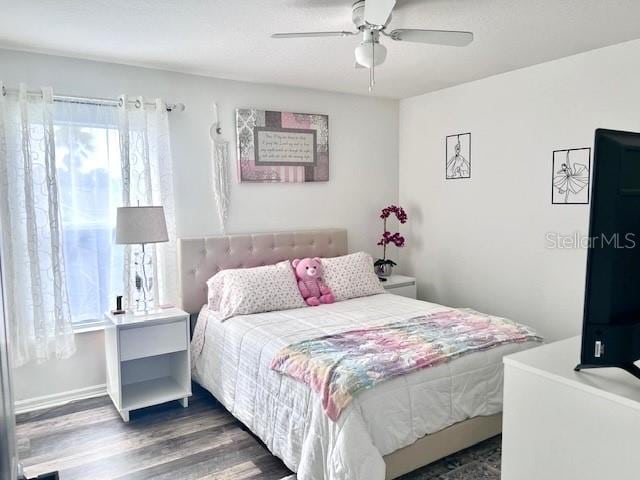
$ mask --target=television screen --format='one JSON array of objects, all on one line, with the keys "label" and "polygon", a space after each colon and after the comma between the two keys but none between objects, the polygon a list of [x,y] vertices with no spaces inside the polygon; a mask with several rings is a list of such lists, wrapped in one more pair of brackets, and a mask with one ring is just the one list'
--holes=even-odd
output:
[{"label": "television screen", "polygon": [[640,370],[632,364],[640,358],[640,133],[625,132],[599,129],[595,135],[591,207],[581,362],[576,369],[613,366],[618,366],[638,375]]}]

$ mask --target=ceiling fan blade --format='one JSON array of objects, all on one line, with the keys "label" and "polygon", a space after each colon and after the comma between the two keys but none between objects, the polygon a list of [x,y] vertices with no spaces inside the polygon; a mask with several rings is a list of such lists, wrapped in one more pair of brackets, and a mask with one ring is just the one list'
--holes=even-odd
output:
[{"label": "ceiling fan blade", "polygon": [[396,3],[396,0],[365,0],[365,7],[364,18],[366,22],[372,25],[385,25]]},{"label": "ceiling fan blade", "polygon": [[287,38],[300,38],[323,37],[345,37],[355,35],[355,32],[343,31],[333,31],[329,32],[310,32],[288,33],[280,33],[272,34],[271,37],[276,39]]},{"label": "ceiling fan blade", "polygon": [[392,31],[389,35],[393,40],[442,45],[453,46],[466,46],[473,41],[474,37],[473,32],[457,31],[431,30],[409,29],[397,29]]}]

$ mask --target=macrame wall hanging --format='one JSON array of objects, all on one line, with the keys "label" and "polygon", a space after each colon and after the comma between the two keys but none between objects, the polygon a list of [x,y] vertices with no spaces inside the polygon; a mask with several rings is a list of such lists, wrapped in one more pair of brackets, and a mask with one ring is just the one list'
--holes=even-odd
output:
[{"label": "macrame wall hanging", "polygon": [[217,104],[214,102],[213,106],[214,114],[214,122],[210,128],[210,136],[212,144],[213,184],[213,189],[217,210],[219,220],[223,234],[226,234],[226,226],[229,214],[230,202],[229,167],[229,153],[228,142],[222,136],[222,131],[219,120]]}]

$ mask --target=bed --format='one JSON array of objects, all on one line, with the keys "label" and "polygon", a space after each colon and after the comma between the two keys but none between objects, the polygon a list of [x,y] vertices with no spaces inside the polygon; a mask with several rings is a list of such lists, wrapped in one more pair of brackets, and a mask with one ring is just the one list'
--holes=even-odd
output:
[{"label": "bed", "polygon": [[347,254],[347,232],[341,229],[238,235],[183,239],[178,241],[181,307],[198,318],[193,339],[193,378],[216,397],[228,410],[264,442],[266,446],[303,480],[327,479],[378,480],[394,478],[500,433],[501,428],[503,356],[536,345],[532,342],[505,345],[481,352],[469,354],[445,364],[421,370],[389,380],[359,394],[334,423],[326,416],[315,393],[304,384],[269,369],[271,360],[279,349],[291,343],[324,334],[345,331],[363,325],[379,325],[411,318],[440,307],[434,304],[389,294],[373,295],[320,306],[240,316],[221,322],[208,310],[206,281],[220,269],[261,266],[287,259],[311,256],[331,257]]}]

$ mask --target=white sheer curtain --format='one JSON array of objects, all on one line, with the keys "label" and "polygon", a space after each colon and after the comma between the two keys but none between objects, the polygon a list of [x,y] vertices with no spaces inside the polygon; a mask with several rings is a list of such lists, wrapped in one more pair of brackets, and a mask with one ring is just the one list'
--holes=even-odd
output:
[{"label": "white sheer curtain", "polygon": [[[177,297],[176,239],[175,234],[175,214],[173,190],[172,160],[170,150],[168,115],[163,100],[157,99],[154,107],[149,108],[142,97],[135,98],[133,105],[126,96],[120,96],[119,129],[122,170],[122,206],[155,205],[164,207],[170,242],[147,246],[147,253],[152,255],[153,266],[154,290],[153,295],[157,305],[168,304],[175,304]],[[130,287],[126,289],[125,300],[126,305],[133,305],[134,292],[133,281],[135,270],[131,251],[135,246],[126,246],[124,254],[123,282]]]},{"label": "white sheer curtain", "polygon": [[123,95],[119,107],[89,104],[53,102],[52,89],[43,89],[41,96],[28,95],[25,85],[21,85],[19,95],[0,95],[0,222],[2,251],[6,269],[7,311],[11,313],[11,338],[15,365],[71,356],[75,350],[72,325],[99,320],[118,294],[123,294],[127,305],[132,305],[134,290],[131,248],[113,245],[116,210],[118,206],[137,205],[162,205],[165,211],[170,242],[150,247],[155,280],[154,297],[158,304],[175,303],[177,282],[172,165],[170,150],[168,116],[163,101],[157,100],[150,106],[141,97],[129,103]]},{"label": "white sheer curtain", "polygon": [[11,316],[10,335],[15,367],[33,360],[40,362],[53,358],[66,358],[74,353],[75,347],[66,280],[62,233],[60,223],[59,198],[55,150],[53,113],[54,107],[52,89],[42,88],[42,96],[29,96],[23,83],[17,95],[0,95],[0,224],[2,231],[2,246],[5,265],[7,310]]}]

